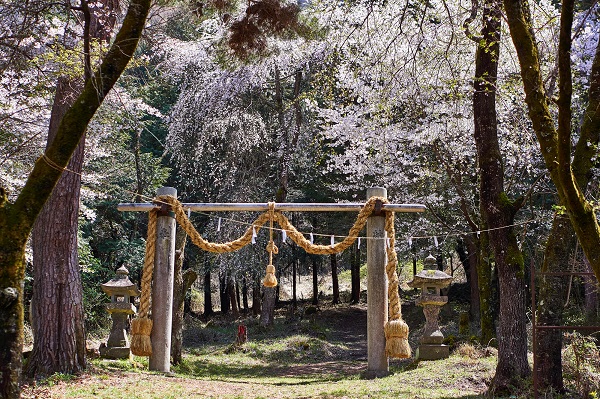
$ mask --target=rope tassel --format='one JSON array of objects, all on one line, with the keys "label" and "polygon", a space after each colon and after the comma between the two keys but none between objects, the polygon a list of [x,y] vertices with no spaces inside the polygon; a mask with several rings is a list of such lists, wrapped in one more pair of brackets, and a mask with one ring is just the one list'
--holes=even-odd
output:
[{"label": "rope tassel", "polygon": [[272,202],[269,202],[269,208],[268,212],[270,225],[269,231],[270,235],[270,240],[266,248],[269,253],[269,264],[267,265],[265,278],[263,281],[263,286],[270,288],[276,287],[278,283],[275,274],[275,268],[273,264],[273,254],[278,254],[278,248],[275,244],[273,238],[273,224],[275,216],[274,208],[276,203]]},{"label": "rope tassel", "polygon": [[153,323],[151,319],[145,317],[143,318],[137,318],[132,320],[131,325],[131,331],[132,335],[130,347],[133,354],[139,356],[152,356],[152,345],[150,337],[152,331]]},{"label": "rope tassel", "polygon": [[266,275],[264,280],[263,281],[263,285],[266,287],[271,288],[276,287],[278,283],[274,273],[275,273],[275,269],[274,265],[270,264],[268,264],[266,270]]},{"label": "rope tassel", "polygon": [[388,244],[386,249],[388,261],[386,268],[386,273],[388,277],[388,283],[389,319],[384,327],[384,331],[386,339],[386,356],[396,358],[407,358],[411,357],[411,349],[408,341],[409,327],[402,318],[400,300],[398,289],[399,285],[399,281],[397,273],[397,256],[394,248],[395,242],[394,212],[386,212],[385,228],[387,235]]},{"label": "rope tassel", "polygon": [[411,349],[408,340],[409,326],[401,319],[388,321],[384,327],[384,329],[386,340],[386,345],[385,349],[387,357],[403,358],[407,358],[411,357]]},{"label": "rope tassel", "polygon": [[132,335],[130,348],[133,354],[139,356],[148,356],[152,355],[152,345],[150,337],[152,332],[153,322],[148,316],[150,305],[151,286],[154,263],[156,240],[157,210],[152,210],[149,215],[148,230],[142,280],[142,291],[140,301],[140,309],[138,317],[132,320],[131,325],[131,331]]}]

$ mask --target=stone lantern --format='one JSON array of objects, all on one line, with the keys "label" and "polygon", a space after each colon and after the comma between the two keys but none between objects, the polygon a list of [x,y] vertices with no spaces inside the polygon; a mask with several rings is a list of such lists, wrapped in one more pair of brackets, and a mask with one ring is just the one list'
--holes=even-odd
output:
[{"label": "stone lantern", "polygon": [[112,326],[108,340],[105,346],[103,343],[100,348],[100,353],[101,357],[112,359],[129,359],[131,355],[129,341],[126,330],[128,325],[128,316],[136,313],[136,308],[132,302],[133,298],[139,296],[140,292],[135,284],[130,281],[128,277],[129,271],[122,265],[116,272],[117,276],[101,286],[104,292],[111,297],[111,302],[106,304],[107,311],[111,314],[112,320]]},{"label": "stone lantern", "polygon": [[448,286],[453,279],[453,277],[437,269],[437,263],[435,258],[430,254],[424,261],[424,269],[416,275],[412,281],[408,282],[409,287],[421,289],[421,295],[415,302],[418,306],[422,306],[426,321],[424,330],[416,356],[418,359],[429,360],[435,360],[449,357],[449,346],[442,344],[444,337],[439,328],[438,321],[439,313],[442,306],[448,302],[448,296],[441,296],[441,289]]}]

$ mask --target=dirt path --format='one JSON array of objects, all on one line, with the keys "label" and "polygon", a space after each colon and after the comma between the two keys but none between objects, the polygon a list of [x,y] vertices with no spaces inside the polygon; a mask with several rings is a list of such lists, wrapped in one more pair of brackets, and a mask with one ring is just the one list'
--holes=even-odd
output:
[{"label": "dirt path", "polygon": [[347,360],[367,360],[367,311],[365,304],[350,307],[338,308],[330,308],[318,313],[319,321],[329,328],[331,332],[327,339],[333,342],[338,342],[344,344],[348,347],[347,356]]}]

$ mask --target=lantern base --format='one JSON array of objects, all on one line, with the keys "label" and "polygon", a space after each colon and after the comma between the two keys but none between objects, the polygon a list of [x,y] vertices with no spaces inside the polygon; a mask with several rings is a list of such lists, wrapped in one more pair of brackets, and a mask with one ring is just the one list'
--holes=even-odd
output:
[{"label": "lantern base", "polygon": [[99,349],[100,355],[102,358],[109,359],[131,359],[132,357],[131,352],[129,347],[111,347],[101,346]]},{"label": "lantern base", "polygon": [[428,344],[421,344],[418,348],[416,354],[416,358],[420,360],[435,360],[444,359],[449,357],[449,346],[441,344],[440,345]]}]

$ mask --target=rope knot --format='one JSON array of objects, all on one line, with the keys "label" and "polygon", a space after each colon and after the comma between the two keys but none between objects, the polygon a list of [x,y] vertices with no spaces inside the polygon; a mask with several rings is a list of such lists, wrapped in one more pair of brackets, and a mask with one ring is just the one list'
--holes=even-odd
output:
[{"label": "rope knot", "polygon": [[278,254],[278,248],[274,242],[275,241],[270,241],[267,245],[266,250],[270,253],[274,254]]}]

